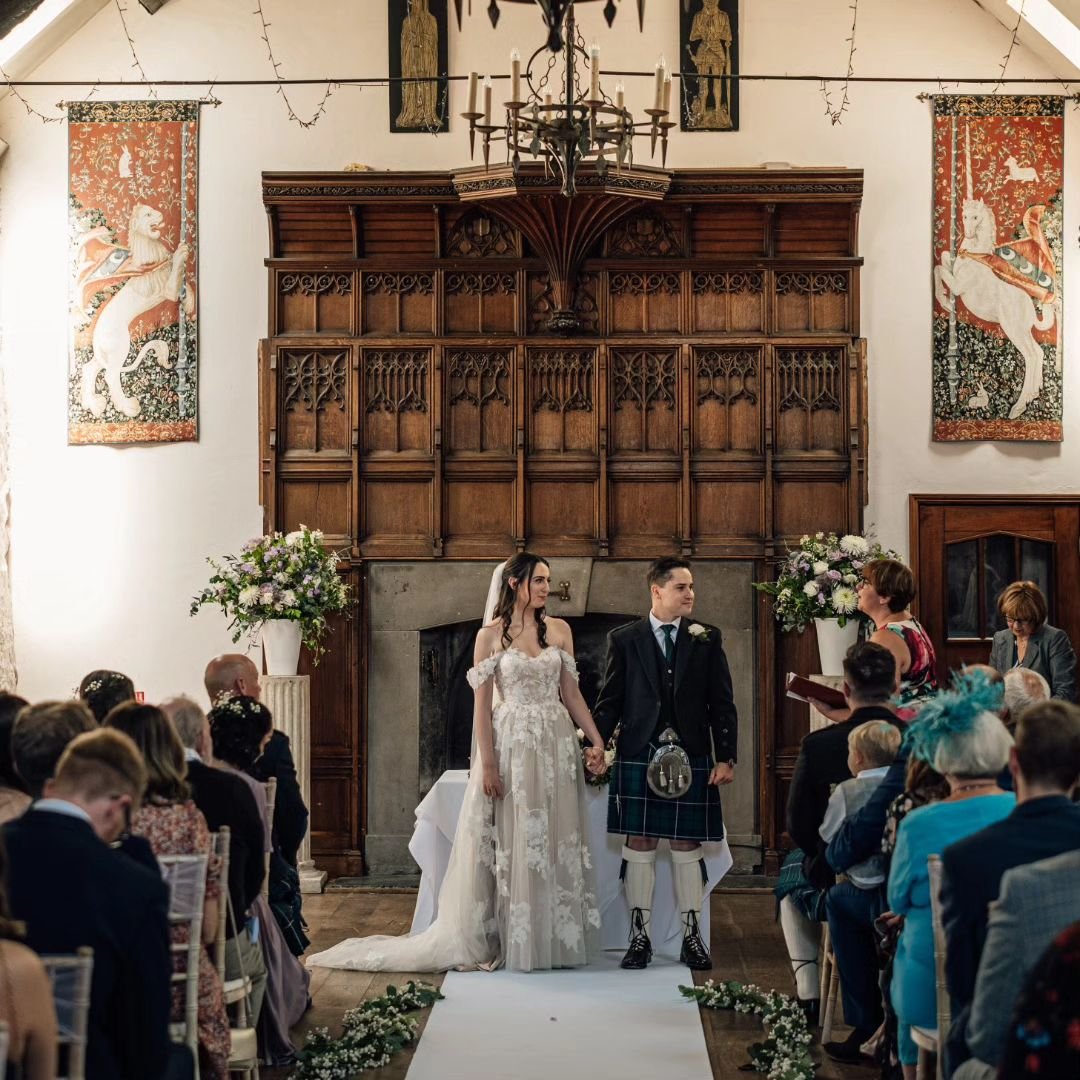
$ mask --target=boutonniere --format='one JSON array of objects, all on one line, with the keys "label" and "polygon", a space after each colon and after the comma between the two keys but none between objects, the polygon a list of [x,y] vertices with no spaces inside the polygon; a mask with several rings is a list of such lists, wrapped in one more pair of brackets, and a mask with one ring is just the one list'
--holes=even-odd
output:
[{"label": "boutonniere", "polygon": [[688,633],[695,642],[701,643],[708,642],[710,638],[710,631],[705,627],[698,623],[693,623],[688,628]]}]

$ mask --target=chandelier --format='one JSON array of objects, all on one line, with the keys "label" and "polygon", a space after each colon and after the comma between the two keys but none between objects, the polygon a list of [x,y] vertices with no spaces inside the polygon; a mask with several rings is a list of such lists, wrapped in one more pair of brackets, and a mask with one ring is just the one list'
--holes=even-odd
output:
[{"label": "chandelier", "polygon": [[[502,0],[506,2],[535,4],[540,7],[544,21],[549,31],[548,47],[554,52],[559,52],[563,46],[561,27],[565,16],[576,0]],[[498,0],[490,0],[487,10],[493,27],[497,27],[500,15]],[[606,0],[603,14],[610,28],[617,12],[614,0]],[[458,28],[461,30],[463,0],[455,0]],[[643,27],[645,0],[637,0],[639,19],[639,27]],[[469,0],[469,13],[472,13],[472,0]],[[589,2],[589,0],[577,0],[577,2]]]},{"label": "chandelier", "polygon": [[[619,82],[611,99],[600,86],[600,47],[594,43],[588,50],[575,25],[574,0],[537,0],[550,31],[549,42],[535,51],[522,69],[522,60],[516,48],[510,54],[509,100],[503,102],[504,122],[495,124],[492,108],[493,83],[489,74],[482,81],[482,102],[477,98],[481,85],[477,72],[469,73],[468,110],[460,115],[469,122],[470,156],[475,154],[476,132],[481,134],[484,165],[489,166],[492,143],[505,143],[507,159],[517,172],[524,154],[543,161],[552,174],[561,177],[561,193],[569,198],[576,194],[575,177],[580,163],[589,161],[602,178],[610,167],[618,171],[633,162],[633,137],[648,134],[652,156],[661,143],[662,163],[666,163],[668,140],[672,79],[663,56],[657,61],[652,107],[643,110],[649,119],[637,122],[625,105],[625,87]],[[612,0],[608,0],[609,21],[616,13]],[[560,55],[562,62],[561,82],[555,70]],[[497,3],[492,0],[493,20],[497,19]],[[645,0],[638,0],[640,12]]]}]

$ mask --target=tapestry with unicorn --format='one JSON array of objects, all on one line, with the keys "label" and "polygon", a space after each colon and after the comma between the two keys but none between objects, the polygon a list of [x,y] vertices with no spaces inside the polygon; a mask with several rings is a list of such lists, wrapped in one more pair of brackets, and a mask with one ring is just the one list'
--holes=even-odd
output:
[{"label": "tapestry with unicorn", "polygon": [[933,438],[938,441],[1003,440],[1056,442],[1062,440],[1062,340],[1063,98],[1052,96],[934,96],[933,315]]},{"label": "tapestry with unicorn", "polygon": [[198,389],[196,274],[197,258],[198,101],[101,102],[91,100],[68,105],[71,346],[68,385],[68,432],[70,444],[191,441],[197,439]]}]

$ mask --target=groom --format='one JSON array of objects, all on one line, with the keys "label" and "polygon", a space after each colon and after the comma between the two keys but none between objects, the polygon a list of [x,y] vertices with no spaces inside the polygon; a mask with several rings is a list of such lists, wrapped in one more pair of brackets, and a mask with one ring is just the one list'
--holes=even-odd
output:
[{"label": "groom", "polygon": [[[618,726],[617,749],[609,791],[608,832],[625,836],[623,874],[625,891],[631,910],[631,939],[621,967],[643,969],[652,958],[649,927],[655,878],[655,859],[659,838],[670,841],[677,898],[685,928],[680,960],[696,971],[712,968],[708,948],[699,936],[698,919],[704,893],[705,869],[703,841],[721,841],[725,835],[718,787],[733,781],[736,752],[737,719],[729,670],[718,628],[693,621],[694,589],[690,562],[667,556],[652,563],[647,575],[652,607],[647,617],[613,631],[609,638],[606,671],[594,712],[594,719],[606,742]],[[669,729],[687,754],[693,771],[690,786],[681,796],[672,798],[656,794],[646,781],[649,764]]]}]

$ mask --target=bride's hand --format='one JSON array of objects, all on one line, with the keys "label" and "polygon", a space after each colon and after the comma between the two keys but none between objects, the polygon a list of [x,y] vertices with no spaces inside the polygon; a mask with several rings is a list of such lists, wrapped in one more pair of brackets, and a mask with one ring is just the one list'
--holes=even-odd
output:
[{"label": "bride's hand", "polygon": [[586,751],[586,756],[587,766],[589,770],[593,775],[600,776],[606,773],[608,768],[606,760],[604,747],[602,746],[591,746]]},{"label": "bride's hand", "polygon": [[492,764],[483,766],[482,783],[484,794],[489,797],[501,799],[504,797],[504,787],[496,765]]}]

